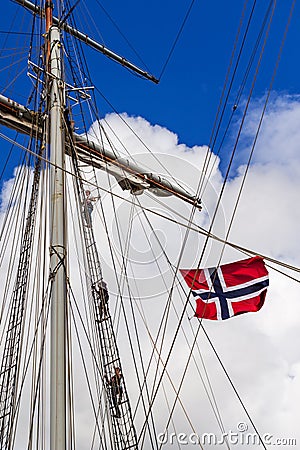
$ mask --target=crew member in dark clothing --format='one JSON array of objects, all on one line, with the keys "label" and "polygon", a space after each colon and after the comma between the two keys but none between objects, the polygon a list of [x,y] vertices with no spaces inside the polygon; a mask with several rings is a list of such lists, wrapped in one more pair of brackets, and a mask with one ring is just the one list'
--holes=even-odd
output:
[{"label": "crew member in dark clothing", "polygon": [[105,317],[107,314],[106,306],[108,302],[109,298],[109,295],[107,285],[104,281],[105,280],[101,280],[101,281],[92,285],[92,291],[96,305],[98,312],[98,319],[101,320],[103,315],[103,313]]},{"label": "crew member in dark clothing", "polygon": [[123,390],[121,384],[123,376],[119,367],[115,367],[115,373],[108,382],[107,376],[106,379],[108,385],[109,385],[111,389],[111,393],[113,404],[115,408],[115,412],[114,417],[119,418],[121,417],[121,412],[119,406],[122,400]]}]

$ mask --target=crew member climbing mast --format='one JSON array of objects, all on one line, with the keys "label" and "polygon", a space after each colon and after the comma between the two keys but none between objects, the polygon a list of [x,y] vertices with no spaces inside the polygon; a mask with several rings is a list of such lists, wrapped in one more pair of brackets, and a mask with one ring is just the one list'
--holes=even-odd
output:
[{"label": "crew member climbing mast", "polygon": [[85,219],[85,224],[87,227],[91,227],[92,225],[92,213],[94,208],[93,205],[93,201],[94,203],[97,199],[96,197],[92,197],[91,195],[91,191],[90,190],[86,190],[85,192],[85,196],[83,204],[84,215]]},{"label": "crew member climbing mast", "polygon": [[106,171],[115,177],[121,186],[135,195],[147,189],[156,195],[176,195],[199,207],[198,199],[154,173],[147,173],[138,166],[91,142],[85,137],[76,134],[68,113],[71,109],[66,104],[62,41],[60,32],[65,31],[153,82],[159,82],[155,78],[97,43],[67,24],[66,19],[53,17],[53,0],[45,0],[45,10],[27,0],[14,0],[35,14],[46,18],[44,68],[39,71],[44,74],[43,85],[42,103],[47,99],[46,111],[41,114],[34,112],[0,95],[0,111],[5,110],[5,115],[0,117],[0,122],[31,136],[32,130],[35,130],[37,140],[42,137],[41,124],[46,116],[49,123],[47,138],[50,150],[51,208],[50,252],[51,306],[51,357],[50,370],[51,374],[50,391],[50,450],[65,450],[71,441],[66,418],[67,403],[66,398],[67,379],[66,375],[68,314],[67,283],[68,272],[67,261],[67,204],[65,180],[65,155],[71,156],[77,188],[78,197],[82,205],[87,204],[89,208],[80,206],[78,210],[81,214],[82,231],[85,241],[88,286],[94,317],[94,324],[101,350],[99,363],[105,408],[110,407],[103,416],[106,420],[112,449],[117,450],[137,449],[137,439],[124,377],[108,304],[109,295],[107,286],[103,279],[98,251],[94,237],[91,217],[93,202],[90,191],[84,192],[82,184],[91,181],[93,186],[97,185],[97,180],[87,180],[83,168],[88,164]]}]

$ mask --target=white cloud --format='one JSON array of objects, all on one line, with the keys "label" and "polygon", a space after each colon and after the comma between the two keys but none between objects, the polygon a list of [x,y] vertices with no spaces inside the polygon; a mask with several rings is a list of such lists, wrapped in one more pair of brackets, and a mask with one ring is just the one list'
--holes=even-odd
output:
[{"label": "white cloud", "polygon": [[[272,101],[268,104],[267,111],[264,117],[262,127],[259,134],[257,145],[254,155],[253,161],[255,162],[284,166],[286,171],[288,166],[290,170],[299,170],[299,157],[298,144],[300,137],[300,132],[298,124],[300,113],[300,107],[299,96],[279,95],[273,94]],[[250,114],[243,130],[244,140],[253,137],[255,135],[261,113],[263,100],[259,101],[253,102]]]},{"label": "white cloud", "polygon": [[[295,398],[299,397],[299,369],[300,357],[298,332],[299,326],[299,284],[271,270],[271,284],[265,306],[259,314],[236,318],[226,323],[206,325],[227,368],[261,433],[271,433],[277,438],[300,437],[297,431],[297,416],[295,412]],[[298,205],[300,157],[298,150],[299,137],[300,104],[298,99],[278,96],[266,114],[229,239],[244,246],[262,253],[299,266],[299,242],[297,238],[300,215]],[[207,148],[203,146],[191,148],[179,143],[175,134],[156,126],[152,127],[142,118],[123,117],[153,151],[170,154],[174,159],[175,176],[195,189],[197,185],[197,176],[192,172],[201,169]],[[207,348],[206,357],[218,396],[220,410],[226,412],[223,420],[233,428],[241,419],[249,423],[220,370],[215,368],[218,364]],[[218,229],[220,236],[226,231],[242,180],[244,168],[241,164],[236,176],[228,183],[222,202],[223,219]],[[243,142],[247,142],[256,130],[259,104],[249,114]],[[197,418],[195,424],[207,422],[201,415],[204,394],[199,394],[199,408],[197,417],[196,404],[192,407],[192,416]],[[218,192],[222,179],[216,165],[210,185]],[[211,264],[217,263],[217,253],[221,248],[215,243],[206,260]],[[195,265],[196,258],[190,247],[183,258],[185,264]],[[216,200],[211,191],[204,199],[204,205],[208,205],[211,213]],[[136,139],[126,134],[122,141],[128,149],[139,148],[132,142]],[[232,250],[225,251],[226,261],[245,257]],[[106,118],[122,132],[123,126],[116,125],[120,119],[113,115]],[[249,148],[240,150],[238,161],[246,161]],[[184,389],[185,395],[192,395],[196,387],[191,385],[190,389]],[[195,373],[187,375],[186,384],[192,383]],[[204,214],[198,223],[207,224]],[[167,234],[168,225],[160,225]],[[213,377],[216,370],[219,378]],[[211,418],[206,425],[211,426]],[[196,166],[191,170],[189,164]]]},{"label": "white cloud", "polygon": [[[222,323],[205,323],[206,328],[218,352],[260,432],[273,434],[277,438],[297,437],[300,443],[297,418],[300,388],[300,365],[299,326],[300,319],[299,284],[271,270],[270,287],[265,305],[259,313],[241,316]],[[299,215],[298,203],[300,158],[298,150],[300,110],[299,100],[278,96],[266,116],[229,239],[244,246],[296,265],[300,266],[298,231]],[[146,367],[152,352],[148,331],[155,337],[168,297],[167,291],[172,282],[172,272],[155,237],[154,231],[159,235],[161,243],[172,264],[176,267],[186,230],[148,212],[154,232],[138,208],[132,221],[130,203],[115,199],[124,245],[128,228],[132,225],[132,234],[128,254],[129,265],[128,272],[134,294],[134,299],[124,298],[134,350],[138,351],[131,312],[131,301],[135,311],[139,338]],[[125,148],[142,163],[163,173],[162,165],[193,192],[196,188],[207,151],[206,145],[190,147],[178,143],[177,135],[158,125],[153,126],[143,118],[121,115],[124,119],[156,156],[155,160],[117,115],[111,114],[106,117],[104,126],[111,140],[120,153],[126,154]],[[197,342],[206,366],[224,422],[226,430],[236,431],[237,423],[244,421],[252,429],[205,337],[200,333]],[[182,398],[197,432],[220,432],[193,361],[191,361],[182,390]],[[221,236],[225,235],[241,182],[248,148],[244,148],[239,157],[241,163],[236,176],[227,184],[217,224],[214,231]],[[104,275],[111,292],[111,309],[115,309],[117,288],[108,245],[106,241],[99,202],[93,215],[94,229],[100,250]],[[191,324],[195,331],[197,320],[185,318],[173,351],[168,369],[173,381],[177,387],[190,351],[183,334],[192,342]],[[124,373],[134,408],[138,393],[125,323],[122,314],[118,336]],[[196,214],[194,220],[201,225],[208,226],[222,181],[217,159],[203,199],[204,211]],[[176,211],[185,217],[189,217],[190,207],[173,198],[164,200],[165,204],[172,207],[172,212],[150,198],[142,196],[138,199],[147,207],[176,219]],[[196,266],[205,239],[196,233],[190,233],[180,265],[186,267]],[[120,246],[114,213],[109,195],[104,195],[103,204],[112,238],[112,244],[119,257],[119,275],[121,271]],[[161,390],[154,406],[157,432],[163,432],[169,413]],[[82,422],[78,427],[78,439],[82,443],[90,438],[94,429],[87,430],[90,416],[84,414],[85,400],[77,401]],[[172,307],[163,343],[163,359],[167,356],[178,321]],[[222,245],[211,242],[203,260],[206,266],[217,263]],[[177,406],[174,416],[177,431],[190,434],[191,430],[181,409]],[[245,132],[245,143],[253,135],[259,106],[250,113]],[[224,254],[224,262],[245,257],[229,248]],[[176,286],[173,301],[180,315],[182,308]],[[175,395],[166,376],[165,387],[171,403]],[[194,353],[203,378],[205,374],[198,351]],[[148,329],[140,318],[137,305],[144,311]],[[115,192],[129,199],[130,195],[122,192],[113,180]],[[98,180],[108,186],[106,174],[99,173]],[[77,265],[77,256],[71,253],[71,267]],[[79,293],[79,274],[72,284]],[[152,365],[149,380],[153,378],[156,365]],[[137,416],[137,426],[142,425],[142,416]],[[141,219],[149,239],[145,239]],[[192,317],[192,311],[188,308],[188,316]],[[72,242],[79,241],[75,234]],[[141,371],[140,363],[137,356],[136,361]]]}]

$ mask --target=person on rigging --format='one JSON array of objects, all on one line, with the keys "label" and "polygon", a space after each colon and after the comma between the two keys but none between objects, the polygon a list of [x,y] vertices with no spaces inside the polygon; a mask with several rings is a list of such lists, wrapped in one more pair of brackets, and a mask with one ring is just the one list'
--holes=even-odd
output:
[{"label": "person on rigging", "polygon": [[104,281],[103,278],[101,281],[92,285],[92,291],[96,305],[98,313],[98,319],[100,319],[95,321],[97,322],[101,321],[103,314],[105,319],[107,317],[107,313],[106,306],[108,302],[109,298],[109,295],[107,285]]},{"label": "person on rigging", "polygon": [[113,375],[109,381],[107,378],[107,376],[105,376],[106,381],[108,385],[109,385],[111,389],[111,393],[113,404],[115,408],[115,413],[114,417],[119,418],[121,418],[121,412],[119,406],[122,400],[123,393],[123,389],[121,385],[122,380],[123,376],[119,367],[115,367],[115,375]]},{"label": "person on rigging", "polygon": [[86,195],[84,199],[83,206],[83,211],[87,227],[91,228],[92,224],[92,219],[93,203],[98,199],[95,197],[91,197],[91,193],[90,190],[86,190],[85,193]]}]

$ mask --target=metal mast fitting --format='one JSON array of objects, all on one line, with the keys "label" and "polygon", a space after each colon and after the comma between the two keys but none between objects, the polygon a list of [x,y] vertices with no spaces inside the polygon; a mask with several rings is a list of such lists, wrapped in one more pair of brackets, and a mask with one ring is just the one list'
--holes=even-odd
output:
[{"label": "metal mast fitting", "polygon": [[[78,30],[64,22],[61,22],[57,17],[53,17],[53,24],[86,44],[91,47],[105,55],[109,58],[119,63],[125,67],[133,71],[143,77],[157,84],[160,82],[157,78],[128,61],[125,57],[120,56],[103,45],[94,40],[84,33]],[[27,0],[13,0],[17,3],[23,6],[31,12],[42,17],[46,14],[43,9]]]}]

